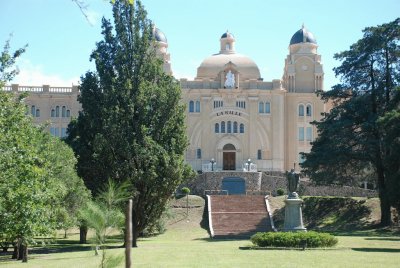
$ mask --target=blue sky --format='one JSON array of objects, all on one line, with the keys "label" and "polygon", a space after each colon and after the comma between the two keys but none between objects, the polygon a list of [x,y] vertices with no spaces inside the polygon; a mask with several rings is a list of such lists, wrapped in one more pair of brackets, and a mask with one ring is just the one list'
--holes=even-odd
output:
[{"label": "blue sky", "polygon": [[[319,46],[318,51],[322,56],[325,74],[325,91],[339,81],[334,76],[332,68],[340,64],[333,59],[333,54],[348,49],[350,45],[362,37],[362,29],[368,26],[374,26],[394,20],[400,13],[400,0],[394,0],[345,0],[326,1],[252,0],[242,1],[228,0],[141,0],[148,11],[148,15],[165,34],[168,40],[173,72],[178,79],[185,77],[190,79],[196,76],[197,68],[204,58],[219,51],[219,38],[227,29],[236,36],[236,51],[248,56],[256,62],[265,81],[281,78],[290,39],[303,23],[315,36]],[[97,41],[101,40],[100,22],[102,17],[111,18],[111,7],[107,0],[85,0],[88,5],[87,12],[91,25],[85,18],[77,6],[70,0],[0,0],[0,39],[1,45],[13,34],[11,45],[13,49],[29,44],[28,49],[18,62],[20,74],[13,82],[23,85],[36,85],[49,84],[53,86],[69,86],[73,83],[77,84],[80,76],[88,70],[94,70],[94,65],[89,60],[89,56]]]}]

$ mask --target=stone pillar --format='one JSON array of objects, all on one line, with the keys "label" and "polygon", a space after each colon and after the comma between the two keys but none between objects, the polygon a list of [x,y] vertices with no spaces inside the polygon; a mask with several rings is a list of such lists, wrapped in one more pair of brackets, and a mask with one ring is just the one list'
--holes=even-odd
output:
[{"label": "stone pillar", "polygon": [[285,214],[284,227],[284,231],[307,231],[303,223],[301,205],[302,207],[303,200],[302,200],[298,198],[289,198],[285,200]]}]

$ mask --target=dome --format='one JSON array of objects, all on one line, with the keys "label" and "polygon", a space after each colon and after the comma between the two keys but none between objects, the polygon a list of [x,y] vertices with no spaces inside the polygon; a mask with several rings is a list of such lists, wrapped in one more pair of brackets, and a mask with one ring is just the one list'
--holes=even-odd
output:
[{"label": "dome", "polygon": [[229,38],[234,38],[233,34],[229,33],[228,29],[221,37],[221,39],[231,37]]},{"label": "dome", "polygon": [[154,37],[157,42],[162,42],[167,43],[167,39],[163,32],[159,29],[155,27],[154,27],[153,31]]},{"label": "dome", "polygon": [[197,78],[204,78],[215,79],[220,72],[224,70],[226,65],[230,62],[235,65],[236,70],[239,72],[243,80],[252,79],[260,79],[260,72],[258,67],[254,61],[247,56],[236,53],[232,54],[216,54],[206,58],[201,64],[198,68],[197,73]]},{"label": "dome", "polygon": [[301,29],[296,32],[292,37],[290,41],[290,45],[302,43],[312,43],[317,44],[316,40],[311,32],[308,31],[303,25]]}]

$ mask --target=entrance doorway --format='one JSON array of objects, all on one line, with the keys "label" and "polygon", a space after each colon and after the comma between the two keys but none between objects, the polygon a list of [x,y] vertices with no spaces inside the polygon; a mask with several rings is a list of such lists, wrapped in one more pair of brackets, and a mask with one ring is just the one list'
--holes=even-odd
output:
[{"label": "entrance doorway", "polygon": [[226,144],[223,148],[223,170],[236,170],[236,149],[234,145],[230,144]]}]

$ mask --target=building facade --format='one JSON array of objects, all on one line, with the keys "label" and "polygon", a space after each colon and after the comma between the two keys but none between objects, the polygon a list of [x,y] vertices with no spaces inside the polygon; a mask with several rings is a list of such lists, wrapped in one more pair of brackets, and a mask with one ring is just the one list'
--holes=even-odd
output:
[{"label": "building facade", "polygon": [[[282,171],[292,168],[294,164],[302,161],[300,153],[310,151],[312,142],[317,135],[315,127],[310,124],[313,120],[321,120],[321,113],[327,111],[328,107],[316,96],[315,91],[323,88],[324,75],[320,56],[317,51],[318,46],[312,34],[304,26],[291,37],[282,78],[264,82],[258,67],[252,59],[236,52],[234,35],[228,32],[221,35],[219,52],[203,60],[197,70],[197,76],[194,80],[181,79],[182,101],[187,104],[186,122],[189,141],[189,147],[186,153],[186,160],[196,170],[209,171],[213,170]],[[78,87],[51,87],[47,85],[40,87],[24,87],[17,85],[11,85],[3,89],[16,92],[30,91],[26,103],[36,123],[48,122],[48,130],[55,136],[64,137],[71,117],[76,117],[81,107],[77,100],[79,92]],[[164,70],[168,73],[172,74],[167,39],[159,29],[155,28],[154,35],[158,43],[158,55],[164,59]]]},{"label": "building facade", "polygon": [[310,124],[313,120],[321,120],[321,113],[326,111],[327,107],[314,92],[323,88],[323,81],[324,75],[320,56],[317,52],[318,46],[312,34],[303,27],[290,39],[289,54],[285,60],[285,65],[282,79],[275,79],[271,81],[263,81],[259,69],[254,61],[248,57],[236,52],[235,47],[235,37],[229,32],[224,33],[220,39],[220,51],[204,60],[198,68],[196,78],[192,81],[181,79],[183,99],[187,104],[187,117],[188,135],[190,144],[186,156],[187,161],[197,170],[237,170],[282,171],[293,168],[294,164],[302,161],[300,153],[311,151],[311,143],[317,135],[315,127]]}]

